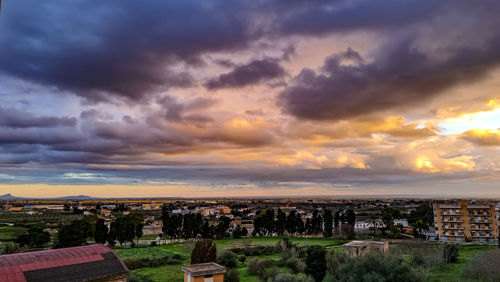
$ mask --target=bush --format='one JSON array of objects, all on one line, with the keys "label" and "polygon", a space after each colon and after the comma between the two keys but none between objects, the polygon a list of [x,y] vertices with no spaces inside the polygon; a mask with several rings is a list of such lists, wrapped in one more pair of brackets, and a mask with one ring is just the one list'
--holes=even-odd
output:
[{"label": "bush", "polygon": [[488,251],[473,258],[465,270],[465,275],[470,278],[476,279],[482,281],[499,281],[500,273],[500,267],[498,267],[500,264],[500,250],[491,250],[493,251]]},{"label": "bush", "polygon": [[285,266],[290,269],[291,269],[293,273],[297,273],[304,272],[306,265],[303,261],[297,258],[291,258],[285,262]]},{"label": "bush", "polygon": [[232,268],[227,270],[224,276],[224,282],[239,282],[240,280],[239,275],[239,271],[236,269]]},{"label": "bush", "polygon": [[157,242],[155,241],[153,241],[149,244],[152,246],[156,246],[157,244]]},{"label": "bush", "polygon": [[182,255],[175,253],[177,254],[172,255],[171,259],[172,258],[173,259],[182,260],[183,259]]},{"label": "bush", "polygon": [[128,277],[127,281],[130,282],[152,282],[154,281],[150,278],[146,276],[136,275],[137,274],[132,274]]},{"label": "bush", "polygon": [[123,260],[128,269],[132,270],[144,267],[143,264],[143,262],[139,259],[125,259]]},{"label": "bush", "polygon": [[248,261],[247,265],[248,271],[250,274],[257,275],[261,275],[265,269],[271,267],[275,265],[275,261],[267,259],[265,260],[259,261],[259,259],[257,258],[252,258]]},{"label": "bush", "polygon": [[231,251],[227,250],[225,251],[224,251],[217,256],[217,263],[224,266],[231,268],[233,268],[237,266],[237,263],[236,254]]},{"label": "bush", "polygon": [[282,272],[281,272],[277,274],[272,281],[275,282],[312,282],[314,281],[310,276],[306,276],[308,275],[302,273],[295,275]]},{"label": "bush", "polygon": [[456,262],[457,258],[459,255],[459,251],[457,247],[455,245],[451,244],[448,244],[444,246],[443,251],[443,258],[445,263],[452,263]]},{"label": "bush", "polygon": [[338,281],[378,281],[382,282],[387,281],[424,281],[420,274],[416,271],[401,257],[386,256],[374,254],[366,254],[368,255],[348,259],[345,263],[340,266],[337,272]]}]

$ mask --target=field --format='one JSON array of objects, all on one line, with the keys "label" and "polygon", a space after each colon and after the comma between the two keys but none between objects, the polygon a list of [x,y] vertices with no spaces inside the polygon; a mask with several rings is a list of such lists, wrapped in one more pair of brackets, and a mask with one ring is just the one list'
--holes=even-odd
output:
[{"label": "field", "polygon": [[67,222],[72,220],[77,219],[82,217],[82,215],[74,214],[71,212],[46,212],[38,214],[30,214],[23,212],[0,212],[0,223],[16,223],[14,224],[25,223],[37,222],[52,223]]},{"label": "field", "polygon": [[[155,281],[183,281],[183,273],[181,269],[182,264],[189,264],[190,258],[189,251],[184,248],[183,244],[168,244],[166,245],[152,246],[137,248],[118,248],[114,250],[122,259],[133,258],[146,258],[154,256],[158,257],[176,254],[182,255],[184,261],[180,264],[174,265],[164,265],[156,267],[149,267],[133,270],[132,273],[139,275],[147,276]],[[321,245],[327,247],[338,247],[346,241],[335,239],[313,238],[293,238],[292,242],[301,245]],[[244,239],[225,239],[215,241],[218,252],[231,248],[244,246]],[[245,282],[254,281],[258,281],[257,277],[249,274],[245,264],[238,263],[238,269],[240,273],[240,281]],[[252,238],[251,243],[258,245],[275,245],[281,238],[265,238]],[[270,255],[260,255],[259,258],[269,258],[277,261],[281,258],[277,253]],[[250,255],[247,259],[252,258]]]},{"label": "field", "polygon": [[459,256],[456,263],[447,264],[442,267],[432,271],[429,274],[429,281],[474,281],[476,280],[471,280],[464,276],[463,272],[472,258],[477,255],[487,250],[497,248],[497,246],[487,245],[458,245],[459,249]]},{"label": "field", "polygon": [[[190,257],[189,250],[182,244],[166,244],[168,245],[151,246],[136,248],[118,248],[114,250],[124,259],[131,258],[150,258],[153,256],[161,257],[176,254],[182,255],[183,259],[182,263],[171,265],[164,265],[156,267],[147,267],[131,271],[133,274],[146,276],[156,281],[183,281],[183,273],[180,268],[184,264],[189,264]],[[460,254],[457,262],[452,264],[445,265],[437,269],[430,271],[428,277],[430,281],[474,281],[466,278],[463,274],[465,268],[473,257],[487,250],[498,247],[490,245],[459,245]],[[346,241],[335,239],[313,238],[293,238],[292,242],[302,245],[321,245],[339,252],[343,251],[342,245]],[[244,246],[244,239],[225,239],[216,241],[218,253],[225,249]],[[258,281],[258,277],[248,273],[246,264],[238,263],[238,270],[240,273],[240,281],[245,282]],[[281,238],[252,238],[251,243],[258,245],[275,245]],[[262,259],[266,258],[278,261],[280,258],[279,254],[274,254],[270,255],[263,255],[257,256]],[[253,257],[248,255],[247,261]]]},{"label": "field", "polygon": [[18,229],[20,230],[25,228],[14,227],[8,226],[3,226],[1,227],[0,228],[0,242],[9,241],[11,241],[15,239],[14,232],[14,230]]}]

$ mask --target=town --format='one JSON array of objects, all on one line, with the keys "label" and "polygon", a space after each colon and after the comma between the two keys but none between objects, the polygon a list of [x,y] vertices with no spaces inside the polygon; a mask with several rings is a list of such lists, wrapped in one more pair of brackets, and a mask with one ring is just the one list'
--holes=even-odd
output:
[{"label": "town", "polygon": [[[353,273],[340,271],[349,267],[350,260],[375,259],[373,254],[387,256],[389,266],[398,255],[408,255],[413,259],[407,266],[411,280],[422,281],[439,276],[460,277],[464,275],[477,275],[477,279],[489,274],[486,270],[474,271],[482,255],[491,257],[498,243],[498,218],[500,206],[496,201],[484,200],[382,199],[280,198],[144,199],[98,199],[81,197],[46,200],[19,198],[8,195],[0,200],[0,250],[5,257],[50,253],[75,248],[92,248],[92,252],[113,253],[111,262],[117,266],[93,278],[129,281],[183,281],[198,281],[196,277],[212,277],[213,281],[267,281],[271,277],[283,277],[272,281],[341,281]],[[443,273],[442,269],[451,263],[461,264],[462,272]],[[323,257],[324,267],[311,265],[308,256]],[[50,277],[50,269],[34,269],[32,271],[42,271],[45,278]],[[80,270],[80,275],[91,275]],[[212,243],[215,252],[210,255]],[[473,260],[472,255],[480,255]]]}]

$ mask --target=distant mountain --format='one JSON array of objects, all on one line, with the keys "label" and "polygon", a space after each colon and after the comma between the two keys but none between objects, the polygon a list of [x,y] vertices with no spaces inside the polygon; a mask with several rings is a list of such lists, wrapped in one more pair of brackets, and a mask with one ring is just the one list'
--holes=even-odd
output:
[{"label": "distant mountain", "polygon": [[0,200],[9,200],[24,199],[24,198],[14,196],[9,193],[8,194],[2,195],[0,195]]},{"label": "distant mountain", "polygon": [[64,200],[86,200],[97,199],[97,198],[85,195],[77,195],[75,196],[68,196],[55,198],[53,199]]},{"label": "distant mountain", "polygon": [[62,197],[48,198],[31,198],[13,196],[12,194],[8,193],[9,194],[1,195],[0,196],[0,200],[13,200],[32,199],[40,199],[59,200],[83,200],[98,199],[96,198],[84,195],[66,196]]}]

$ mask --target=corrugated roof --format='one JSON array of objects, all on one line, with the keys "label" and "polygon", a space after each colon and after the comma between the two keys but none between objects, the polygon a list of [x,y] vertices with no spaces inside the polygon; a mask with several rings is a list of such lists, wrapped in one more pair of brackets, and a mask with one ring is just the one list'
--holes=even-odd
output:
[{"label": "corrugated roof", "polygon": [[[78,273],[79,281],[86,281],[85,277],[93,277],[97,272],[102,277],[107,275],[113,275],[121,273],[127,273],[128,269],[115,253],[109,248],[102,245],[94,244],[94,245],[57,249],[4,255],[0,256],[0,281],[18,282],[19,281],[32,281],[27,278],[27,273],[36,274],[43,273],[44,278],[48,278],[52,275],[57,275],[57,271],[52,273],[50,269],[64,270]],[[108,266],[106,271],[91,271],[94,269],[100,268],[100,264]],[[55,277],[49,281],[55,281]],[[66,280],[57,280],[61,282]],[[111,263],[113,267],[109,267]]]}]

